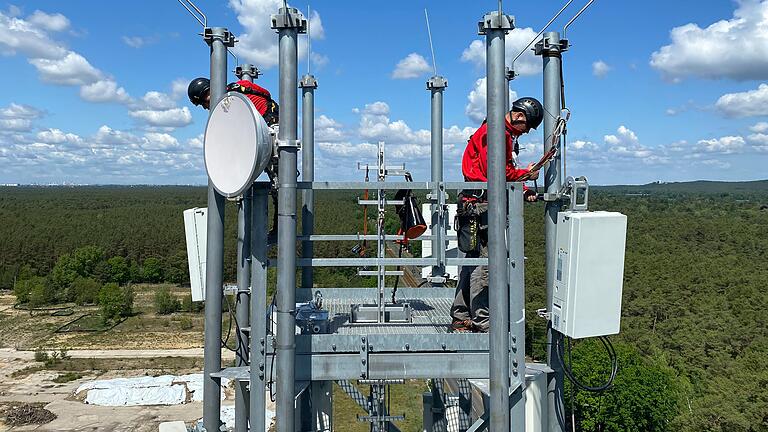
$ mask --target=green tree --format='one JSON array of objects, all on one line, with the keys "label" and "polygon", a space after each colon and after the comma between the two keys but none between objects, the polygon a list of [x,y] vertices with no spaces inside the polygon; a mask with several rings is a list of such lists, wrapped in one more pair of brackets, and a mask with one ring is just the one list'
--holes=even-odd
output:
[{"label": "green tree", "polygon": [[128,262],[123,256],[114,256],[106,261],[106,275],[107,282],[113,282],[121,285],[129,282],[131,276],[130,273],[130,267]]},{"label": "green tree", "polygon": [[59,256],[54,267],[53,268],[50,276],[51,278],[51,284],[58,297],[68,297],[66,292],[72,283],[78,276],[76,262],[70,254],[64,254]]},{"label": "green tree", "polygon": [[163,278],[163,273],[162,262],[157,258],[151,257],[144,260],[142,267],[143,267],[143,277],[144,281],[153,283],[157,283],[162,282]]},{"label": "green tree", "polygon": [[179,252],[165,260],[164,270],[163,272],[165,281],[171,283],[177,284],[188,283],[189,281],[188,266],[187,257],[185,252]]},{"label": "green tree", "polygon": [[[42,277],[37,276],[27,279],[18,280],[14,286],[14,294],[17,299],[17,303],[30,303],[30,296],[34,288],[42,286],[44,289],[47,285],[47,280]],[[37,289],[36,296],[37,296],[36,301],[40,299],[41,290]]]},{"label": "green tree", "polygon": [[55,297],[53,292],[49,286],[45,283],[45,279],[41,278],[35,278],[29,293],[29,301],[28,303],[30,308],[36,308],[53,303]]},{"label": "green tree", "polygon": [[[575,407],[577,430],[586,431],[628,432],[633,431],[670,431],[670,423],[678,413],[687,388],[684,383],[660,356],[645,360],[636,348],[623,344],[615,343],[619,369],[612,388],[602,393],[595,393],[584,391],[577,391],[575,398]],[[578,343],[574,348],[572,354],[574,375],[583,383],[594,386],[604,382],[610,365],[608,357],[602,344],[595,340],[587,340]],[[567,382],[566,395],[570,396],[571,383]]]},{"label": "green tree", "polygon": [[103,286],[99,293],[99,304],[101,309],[102,319],[106,322],[117,320],[121,318],[129,316],[132,312],[134,297],[133,289],[129,286],[121,287],[115,283],[108,283]]},{"label": "green tree", "polygon": [[93,279],[79,276],[70,284],[70,290],[76,303],[80,305],[97,303],[99,299],[99,293],[102,285],[97,281]]},{"label": "green tree", "polygon": [[178,298],[174,295],[173,295],[168,287],[161,287],[156,292],[154,298],[154,303],[157,314],[162,315],[170,314],[176,312],[181,309],[181,304]]},{"label": "green tree", "polygon": [[96,246],[85,246],[75,250],[72,256],[74,269],[77,274],[84,277],[94,277],[97,266],[103,261],[104,255],[103,249]]}]

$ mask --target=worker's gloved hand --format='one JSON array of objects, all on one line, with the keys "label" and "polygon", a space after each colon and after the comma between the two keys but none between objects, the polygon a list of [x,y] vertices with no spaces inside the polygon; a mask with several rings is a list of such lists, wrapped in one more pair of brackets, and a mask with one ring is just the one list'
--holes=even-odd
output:
[{"label": "worker's gloved hand", "polygon": [[524,191],[523,196],[525,201],[530,202],[536,202],[538,199],[538,195],[535,190],[534,190],[529,189]]},{"label": "worker's gloved hand", "polygon": [[[531,172],[528,178],[528,180],[537,180],[539,176],[539,172],[537,171],[533,172]],[[530,163],[527,167],[526,169],[529,171],[531,171],[535,165],[534,163]]]}]

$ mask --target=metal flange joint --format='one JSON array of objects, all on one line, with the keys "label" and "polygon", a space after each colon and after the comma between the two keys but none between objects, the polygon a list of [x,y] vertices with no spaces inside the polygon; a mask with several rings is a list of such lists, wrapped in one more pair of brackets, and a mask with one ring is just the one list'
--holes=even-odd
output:
[{"label": "metal flange joint", "polygon": [[514,16],[499,13],[498,11],[493,11],[484,15],[483,19],[478,22],[478,35],[485,35],[487,31],[494,30],[503,30],[505,33],[514,29],[515,28],[514,21]]},{"label": "metal flange joint", "polygon": [[299,34],[304,34],[307,30],[307,21],[303,14],[298,9],[289,7],[287,8],[280,8],[278,14],[271,16],[271,28],[276,30],[291,29],[296,29]]},{"label": "metal flange joint", "polygon": [[221,27],[206,27],[203,31],[202,35],[205,42],[209,45],[211,45],[213,41],[217,39],[221,40],[226,47],[230,48],[234,47],[234,46],[237,41],[236,37],[230,31],[225,28]]},{"label": "metal flange joint", "polygon": [[318,87],[318,83],[314,75],[309,74],[305,74],[299,83],[299,88],[308,89],[315,89]]},{"label": "metal flange joint", "polygon": [[441,76],[436,75],[431,77],[426,83],[426,89],[433,91],[442,91],[448,86],[448,82],[445,78]]}]

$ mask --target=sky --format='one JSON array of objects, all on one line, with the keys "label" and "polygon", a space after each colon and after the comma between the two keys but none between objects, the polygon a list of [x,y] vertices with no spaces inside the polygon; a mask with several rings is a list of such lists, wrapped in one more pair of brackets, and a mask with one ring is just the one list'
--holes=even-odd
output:
[{"label": "sky", "polygon": [[[192,105],[186,97],[186,85],[192,78],[209,75],[209,49],[199,34],[203,28],[176,0],[95,3],[87,0],[41,0],[0,3],[0,69],[0,183],[43,184],[206,184],[202,153],[207,111]],[[567,30],[571,47],[563,56],[566,101],[571,113],[565,150],[568,175],[587,177],[592,184],[639,184],[660,181],[721,180],[734,181],[768,179],[768,0],[693,0],[633,2],[598,0]],[[389,163],[404,163],[418,181],[429,179],[430,125],[430,95],[424,83],[434,72],[423,10],[429,13],[437,73],[449,80],[445,95],[444,164],[445,180],[460,180],[460,161],[467,139],[485,118],[485,42],[477,33],[477,22],[486,12],[497,9],[497,1],[390,0],[386,2],[336,0],[290,1],[311,18],[311,51],[308,61],[307,36],[300,37],[300,76],[310,71],[317,78],[315,175],[317,180],[362,180],[356,162],[375,162],[376,142],[384,141]],[[282,0],[199,0],[194,3],[205,13],[209,27],[227,27],[239,40],[228,59],[230,72],[239,63],[253,63],[264,73],[257,82],[278,95],[277,38],[268,21]],[[505,12],[515,17],[516,28],[505,39],[508,63],[566,2],[548,1],[504,1]],[[542,97],[542,59],[526,51],[514,66],[519,75],[511,84],[512,97]],[[543,152],[542,128],[522,137],[521,161],[536,161]],[[587,0],[576,0],[548,30],[559,31]]]}]

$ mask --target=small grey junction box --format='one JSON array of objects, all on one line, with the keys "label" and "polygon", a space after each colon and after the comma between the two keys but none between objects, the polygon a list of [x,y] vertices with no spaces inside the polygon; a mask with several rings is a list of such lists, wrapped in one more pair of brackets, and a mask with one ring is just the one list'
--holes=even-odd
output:
[{"label": "small grey junction box", "polygon": [[557,252],[552,303],[549,307],[553,329],[574,339],[615,334],[619,333],[626,237],[627,216],[616,212],[582,212],[566,211],[558,213],[556,242]]}]

